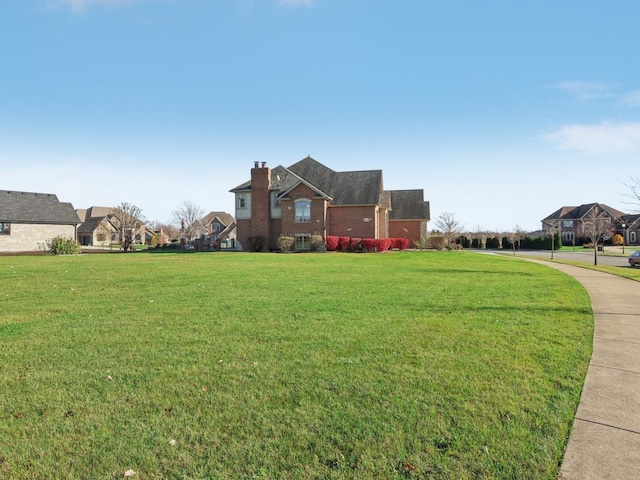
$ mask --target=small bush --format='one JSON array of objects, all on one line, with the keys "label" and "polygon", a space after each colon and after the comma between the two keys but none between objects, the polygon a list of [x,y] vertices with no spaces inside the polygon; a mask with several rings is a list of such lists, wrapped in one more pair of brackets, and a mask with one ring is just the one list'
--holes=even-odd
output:
[{"label": "small bush", "polygon": [[422,235],[419,240],[414,241],[414,246],[419,249],[422,250],[428,248],[429,240],[427,236],[423,235]]},{"label": "small bush", "polygon": [[616,234],[611,238],[612,245],[616,246],[620,246],[623,245],[623,238],[621,234]]},{"label": "small bush", "polygon": [[295,243],[295,238],[291,236],[285,235],[280,235],[280,236],[277,241],[277,245],[279,249],[283,252],[288,252],[292,251]]},{"label": "small bush", "polygon": [[376,243],[375,239],[371,238],[365,238],[363,239],[362,240],[362,247],[365,252],[372,252],[376,251]]},{"label": "small bush", "polygon": [[49,249],[52,254],[57,255],[72,255],[79,254],[81,250],[81,246],[79,245],[77,241],[71,238],[62,236],[57,236],[49,241]]},{"label": "small bush", "polygon": [[376,241],[377,251],[381,252],[389,250],[391,246],[391,241],[388,237],[383,239],[376,239]]},{"label": "small bush", "polygon": [[338,249],[339,241],[339,237],[337,236],[327,236],[326,239],[326,247],[327,251],[335,251]]},{"label": "small bush", "polygon": [[389,247],[393,249],[404,250],[408,248],[409,248],[410,243],[408,239],[404,238],[393,238],[388,240],[392,241],[391,242],[391,247]]},{"label": "small bush", "polygon": [[349,246],[350,241],[350,237],[345,236],[342,236],[338,237],[338,245],[337,249],[340,251],[347,251]]},{"label": "small bush", "polygon": [[311,235],[310,238],[310,247],[311,251],[317,251],[321,250],[324,246],[324,241],[322,236],[320,235]]}]

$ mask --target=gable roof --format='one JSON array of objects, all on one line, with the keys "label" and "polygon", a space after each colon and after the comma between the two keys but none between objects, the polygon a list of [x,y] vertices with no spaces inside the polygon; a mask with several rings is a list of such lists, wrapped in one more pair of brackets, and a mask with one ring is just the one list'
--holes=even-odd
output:
[{"label": "gable roof", "polygon": [[574,219],[583,219],[594,207],[598,207],[605,211],[607,211],[612,217],[617,219],[625,215],[624,213],[617,210],[604,204],[592,203],[587,204],[583,204],[577,207],[567,206],[562,207],[558,210],[542,220],[543,222],[549,220]]},{"label": "gable roof", "polygon": [[109,226],[113,231],[117,228],[110,222],[109,216],[106,217],[91,217],[86,219],[78,228],[78,233],[92,233],[98,228],[100,224],[103,224],[106,229],[109,229]]},{"label": "gable roof", "polygon": [[49,194],[0,190],[0,221],[7,222],[21,223],[54,224],[76,225],[81,222],[71,203],[60,202],[55,194]]},{"label": "gable roof", "polygon": [[390,220],[411,219],[430,219],[429,202],[424,202],[424,191],[421,189],[413,190],[393,190],[389,191],[391,199],[391,209],[389,217]]},{"label": "gable roof", "polygon": [[212,222],[217,217],[222,225],[227,226],[236,221],[233,216],[225,212],[217,211],[219,212],[213,211],[204,216],[200,221],[204,226]]},{"label": "gable roof", "polygon": [[[329,205],[377,205],[381,203],[382,185],[382,170],[376,170],[341,172],[335,172],[309,156],[286,168],[281,166],[274,168],[271,173],[272,182],[271,189],[285,193],[300,183],[304,183],[317,191],[319,195],[329,197]],[[234,193],[245,191],[250,191],[252,181],[248,181],[231,190]]]}]

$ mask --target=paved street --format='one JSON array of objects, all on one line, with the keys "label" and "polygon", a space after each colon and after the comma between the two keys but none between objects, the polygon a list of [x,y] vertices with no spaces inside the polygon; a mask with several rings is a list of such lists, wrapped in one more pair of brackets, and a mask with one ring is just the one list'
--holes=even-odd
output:
[{"label": "paved street", "polygon": [[[640,247],[625,247],[625,256],[622,256],[622,247],[605,247],[605,255],[598,251],[598,265],[604,265],[617,266],[629,268],[627,257],[636,250],[640,250]],[[569,252],[565,251],[561,252],[556,251],[553,254],[554,259],[575,261],[587,263],[593,265],[594,261],[594,255],[593,251],[585,251],[577,247],[575,252]],[[521,250],[516,252],[516,256],[526,256],[539,258],[542,260],[547,260],[551,259],[551,252],[548,250]],[[508,250],[503,250],[499,252],[506,255],[513,253]]]}]

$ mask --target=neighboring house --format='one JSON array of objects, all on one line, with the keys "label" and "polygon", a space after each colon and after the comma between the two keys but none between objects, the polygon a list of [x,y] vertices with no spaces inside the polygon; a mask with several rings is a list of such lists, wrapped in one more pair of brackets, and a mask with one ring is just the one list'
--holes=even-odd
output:
[{"label": "neighboring house", "polygon": [[234,248],[236,237],[236,224],[235,219],[232,215],[225,212],[212,211],[200,220],[200,223],[205,230],[205,234],[201,237],[202,245],[205,249],[214,248]]},{"label": "neighboring house", "polygon": [[[296,250],[309,250],[311,235],[321,235],[325,240],[327,235],[361,238],[388,238],[392,232],[411,241],[419,240],[421,231],[426,233],[426,224],[429,219],[428,202],[423,201],[422,190],[384,191],[381,170],[338,172],[332,170],[310,157],[306,158],[288,167],[278,166],[272,170],[266,166],[266,162],[255,162],[251,172],[251,179],[230,191],[235,194],[237,238],[244,248],[266,250],[275,249],[280,234],[294,235]],[[393,197],[399,203],[397,217],[393,215]]]},{"label": "neighboring house", "polygon": [[60,202],[55,194],[49,194],[0,190],[0,252],[24,252],[44,250],[48,249],[50,240],[59,236],[75,239],[77,225],[81,222],[70,203]]},{"label": "neighboring house", "polygon": [[611,224],[611,234],[622,233],[621,223],[626,215],[623,213],[604,204],[594,203],[591,203],[578,206],[564,206],[541,221],[544,230],[555,223],[559,228],[562,241],[564,245],[578,244],[585,241],[584,236],[581,231],[583,221],[595,212],[597,216],[602,216],[605,222]]},{"label": "neighboring house", "polygon": [[145,232],[145,244],[156,246],[161,245],[159,246],[165,245],[171,243],[172,240],[169,234],[165,232],[162,228],[153,230],[146,227]]},{"label": "neighboring house", "polygon": [[625,215],[621,218],[620,226],[622,227],[622,233],[624,236],[626,245],[636,246],[639,245],[640,239],[640,214],[631,214]]},{"label": "neighboring house", "polygon": [[[120,222],[116,215],[117,209],[110,207],[105,207],[93,206],[87,209],[80,209],[76,210],[77,216],[80,218],[81,224],[78,228],[77,241],[84,246],[107,246],[118,242],[118,229],[120,226]],[[138,220],[134,225],[132,234],[134,243],[141,244],[145,244],[147,240],[147,230],[145,225]]]},{"label": "neighboring house", "polygon": [[[85,218],[82,224],[78,227],[77,236],[78,243],[83,246],[100,246],[105,247],[110,245],[117,240],[116,228],[110,220],[111,215],[95,217]],[[79,217],[83,218],[78,210]]]}]

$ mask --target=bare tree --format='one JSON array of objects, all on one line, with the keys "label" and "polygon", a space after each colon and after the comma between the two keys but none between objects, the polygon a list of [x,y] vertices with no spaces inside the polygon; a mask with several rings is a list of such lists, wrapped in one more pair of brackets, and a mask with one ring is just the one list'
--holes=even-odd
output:
[{"label": "bare tree", "polygon": [[[523,237],[523,231],[519,225],[516,225],[515,229],[513,231],[509,232],[506,233],[506,236],[510,243],[511,243],[513,251],[513,255],[517,254],[516,253],[516,245]],[[519,244],[518,247],[519,249]]]},{"label": "bare tree", "polygon": [[459,223],[455,218],[455,214],[447,212],[443,212],[434,222],[434,225],[442,232],[446,239],[447,246],[450,246],[452,240],[459,236],[465,226]]},{"label": "bare tree", "polygon": [[199,220],[204,217],[203,210],[197,205],[185,199],[178,208],[172,212],[173,221],[178,225],[180,225],[180,231],[186,241],[193,241],[198,237],[203,226]]},{"label": "bare tree", "polygon": [[167,223],[154,222],[152,226],[153,230],[160,231],[166,234],[171,240],[175,240],[179,238],[180,234],[180,228],[175,225]]},{"label": "bare tree", "polygon": [[140,235],[144,230],[144,224],[145,220],[140,208],[127,202],[123,202],[114,208],[111,220],[116,228],[116,236],[117,240],[124,252],[128,252],[136,240],[136,236]]},{"label": "bare tree", "polygon": [[631,199],[631,202],[626,202],[633,206],[637,212],[640,212],[640,177],[631,177],[630,180],[631,183],[625,185],[629,191],[625,196]]},{"label": "bare tree", "polygon": [[580,225],[580,229],[581,235],[588,239],[594,246],[594,265],[597,265],[597,258],[598,244],[602,241],[604,247],[604,238],[611,235],[613,231],[613,226],[611,222],[611,218],[600,208],[596,205],[582,218]]},{"label": "bare tree", "polygon": [[551,236],[551,259],[555,258],[554,257],[555,245],[555,239],[557,235],[561,233],[561,219],[550,219],[543,222],[543,231]]}]

